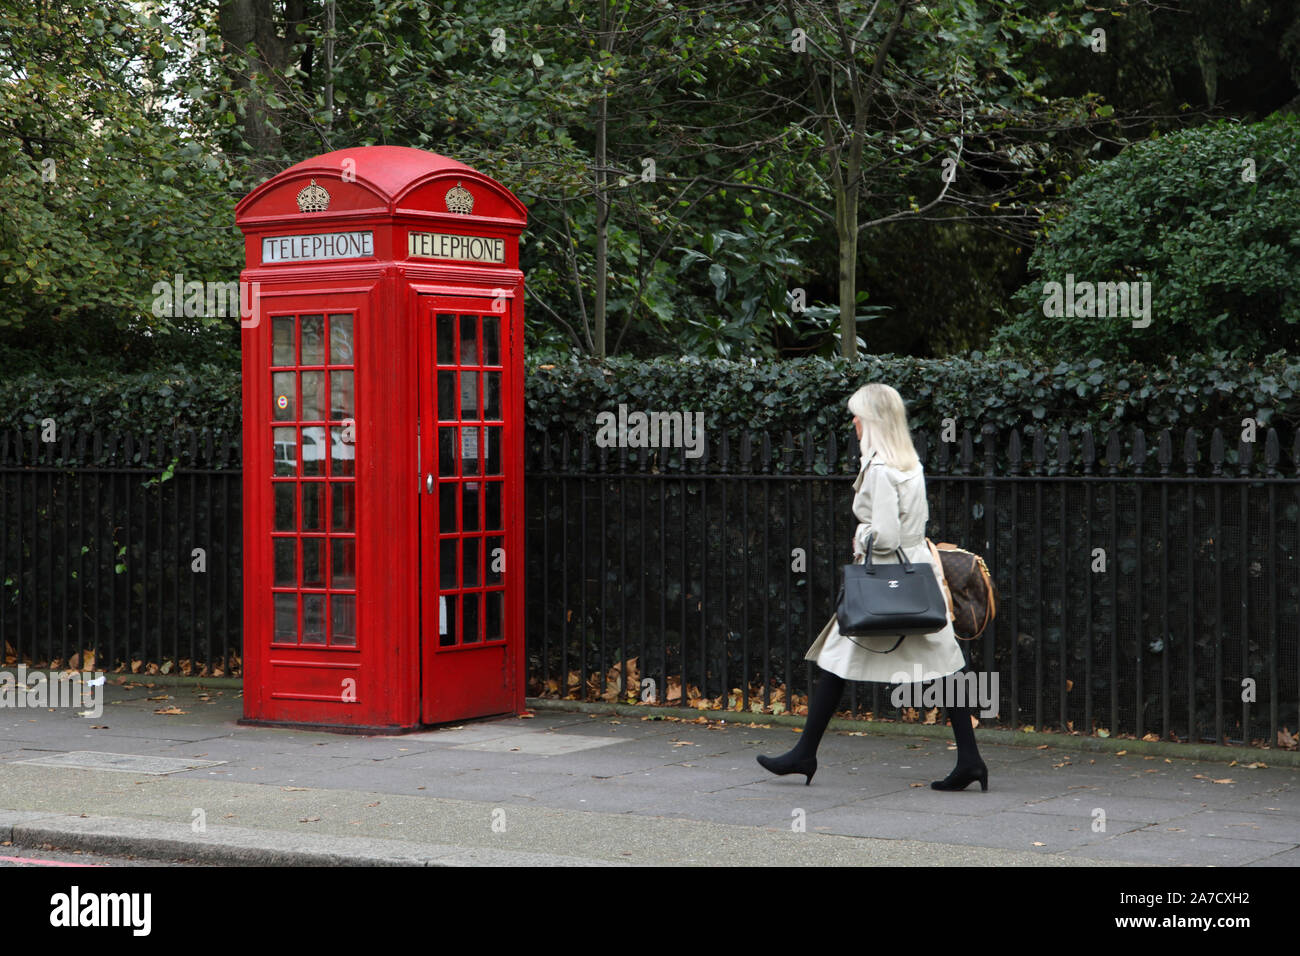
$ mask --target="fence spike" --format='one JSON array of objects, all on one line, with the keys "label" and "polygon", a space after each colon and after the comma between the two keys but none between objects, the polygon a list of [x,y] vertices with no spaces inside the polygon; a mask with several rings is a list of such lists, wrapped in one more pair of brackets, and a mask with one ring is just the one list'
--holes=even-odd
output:
[{"label": "fence spike", "polygon": [[1190,427],[1185,430],[1183,449],[1183,454],[1186,473],[1190,475],[1195,475],[1198,456],[1198,447],[1197,434],[1194,428]]},{"label": "fence spike", "polygon": [[782,456],[783,471],[792,472],[794,468],[795,451],[794,440],[791,430],[787,428],[783,433]]},{"label": "fence spike", "polygon": [[1091,426],[1085,425],[1082,434],[1081,450],[1084,474],[1089,475],[1094,474],[1094,464],[1096,457],[1096,445]]},{"label": "fence spike", "polygon": [[1145,434],[1141,428],[1135,427],[1134,430],[1132,450],[1132,461],[1135,473],[1141,474],[1143,470],[1147,454],[1147,450]]},{"label": "fence spike", "polygon": [[969,474],[971,466],[974,458],[972,434],[969,428],[964,428],[963,432],[960,452],[961,460],[961,474]]},{"label": "fence spike", "polygon": [[1278,472],[1277,466],[1280,459],[1280,443],[1276,428],[1268,428],[1265,446],[1265,460],[1267,473],[1271,476],[1276,476]]},{"label": "fence spike", "polygon": [[1044,434],[1044,430],[1040,427],[1034,427],[1033,446],[1032,456],[1036,473],[1043,473],[1046,460],[1046,454]]},{"label": "fence spike", "polygon": [[771,466],[772,450],[770,437],[770,433],[766,430],[762,431],[761,448],[760,473],[767,474],[771,472]]},{"label": "fence spike", "polygon": [[1170,430],[1164,427],[1159,434],[1157,449],[1157,458],[1160,468],[1161,475],[1168,475],[1170,464],[1172,460],[1172,444]]},{"label": "fence spike", "polygon": [[1238,474],[1244,476],[1248,474],[1251,468],[1254,456],[1254,442],[1248,442],[1244,440],[1239,440],[1238,455]]},{"label": "fence spike", "polygon": [[1057,463],[1059,469],[1059,473],[1067,473],[1071,459],[1071,448],[1067,426],[1062,425],[1058,435]]},{"label": "fence spike", "polygon": [[1216,475],[1222,474],[1222,467],[1225,457],[1225,440],[1221,429],[1216,427],[1213,431],[1211,436],[1210,459],[1212,463],[1212,473]]},{"label": "fence spike", "polygon": [[1021,469],[1022,455],[1022,442],[1018,428],[1013,427],[1010,434],[1008,447],[1009,471],[1012,474],[1019,474]]},{"label": "fence spike", "polygon": [[993,476],[996,470],[996,426],[986,422],[981,427],[981,438],[984,454],[984,475]]},{"label": "fence spike", "polygon": [[1113,475],[1118,473],[1119,463],[1121,455],[1121,444],[1117,427],[1113,428],[1108,435],[1106,450],[1106,458],[1109,474]]},{"label": "fence spike", "polygon": [[[597,442],[593,442],[593,447],[591,452],[591,456],[594,460],[594,471],[599,474],[607,471],[607,463],[609,452],[609,446],[602,446]],[[584,440],[590,436],[584,433]],[[660,453],[664,453],[662,449]]]}]

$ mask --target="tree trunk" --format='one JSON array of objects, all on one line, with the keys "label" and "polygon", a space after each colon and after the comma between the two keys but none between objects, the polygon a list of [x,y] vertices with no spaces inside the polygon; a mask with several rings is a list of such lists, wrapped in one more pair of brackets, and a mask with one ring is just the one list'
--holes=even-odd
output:
[{"label": "tree trunk", "polygon": [[596,226],[595,273],[596,284],[594,312],[596,357],[602,361],[606,356],[606,304],[607,284],[608,220],[609,205],[606,189],[606,146],[607,100],[603,92],[600,101],[596,134],[596,203],[597,207]]},{"label": "tree trunk", "polygon": [[848,359],[857,359],[856,328],[856,268],[858,233],[857,214],[858,190],[856,186],[836,189],[836,230],[838,246],[839,271],[838,278],[841,342],[841,354]]},{"label": "tree trunk", "polygon": [[[595,277],[596,281],[594,312],[596,357],[603,361],[606,357],[606,302],[607,294],[609,202],[607,188],[607,145],[608,99],[605,82],[602,78],[602,90],[599,101],[596,130],[595,159],[597,168],[595,177],[597,210],[596,223]],[[600,13],[600,50],[611,51],[614,40],[609,0],[601,0]]]},{"label": "tree trunk", "polygon": [[335,16],[335,0],[326,0],[325,9],[325,21],[326,37],[324,43],[325,74],[323,87],[325,108],[329,115],[325,122],[326,127],[332,126],[332,117],[334,106],[334,85],[333,81]]},{"label": "tree trunk", "polygon": [[276,173],[278,164],[273,157],[280,153],[282,145],[281,136],[276,125],[270,122],[269,109],[260,95],[254,91],[253,78],[266,75],[274,77],[283,74],[287,45],[277,34],[274,24],[271,0],[222,0],[219,10],[219,25],[223,46],[232,50],[236,57],[231,79],[235,88],[248,94],[244,122],[244,138],[254,152],[253,168],[256,174],[266,178]]}]

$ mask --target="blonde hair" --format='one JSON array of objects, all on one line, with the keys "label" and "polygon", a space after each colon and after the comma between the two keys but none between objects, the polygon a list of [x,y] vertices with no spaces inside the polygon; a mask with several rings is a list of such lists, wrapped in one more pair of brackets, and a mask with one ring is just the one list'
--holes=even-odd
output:
[{"label": "blonde hair", "polygon": [[903,471],[909,471],[920,464],[908,427],[906,409],[900,394],[891,386],[881,383],[870,383],[857,390],[849,399],[847,404],[850,412],[862,421],[863,426],[860,444],[863,462],[875,451],[877,460]]}]

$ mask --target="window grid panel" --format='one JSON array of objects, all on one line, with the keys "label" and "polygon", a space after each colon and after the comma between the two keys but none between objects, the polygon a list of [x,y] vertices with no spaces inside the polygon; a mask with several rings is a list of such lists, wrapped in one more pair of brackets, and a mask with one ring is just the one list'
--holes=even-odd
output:
[{"label": "window grid panel", "polygon": [[[272,320],[273,523],[272,644],[356,647],[355,608],[355,472],[353,443],[341,440],[346,421],[355,417],[353,350],[354,313],[332,313],[276,316]],[[335,328],[345,338],[341,343],[332,340]],[[341,548],[336,569],[335,554]]]},{"label": "window grid panel", "polygon": [[500,431],[503,424],[502,376],[504,372],[498,316],[440,313],[435,316],[435,408],[439,434],[436,447],[439,494],[439,595],[446,608],[447,634],[440,634],[439,647],[461,646],[504,641],[504,585],[501,572],[491,570],[493,548],[503,546],[503,476],[500,458]]}]

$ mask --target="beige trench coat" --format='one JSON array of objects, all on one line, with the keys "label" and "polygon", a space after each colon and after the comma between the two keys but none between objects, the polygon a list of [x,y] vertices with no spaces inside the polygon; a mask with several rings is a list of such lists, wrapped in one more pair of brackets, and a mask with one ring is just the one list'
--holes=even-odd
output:
[{"label": "beige trench coat", "polygon": [[[930,564],[946,597],[947,588],[938,559],[924,540],[928,513],[923,470],[919,464],[907,473],[874,460],[874,455],[865,462],[854,483],[853,511],[859,522],[854,538],[854,562],[861,563],[868,534],[876,533],[872,548],[872,563],[898,564],[896,549],[901,547],[909,561]],[[895,650],[886,654],[871,651],[888,651],[899,638],[846,638],[840,634],[834,613],[804,657],[847,680],[901,683],[932,680],[961,670],[966,661],[953,629],[950,607],[949,619],[944,628],[931,634],[906,636]]]}]

